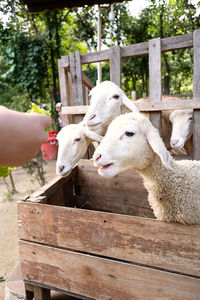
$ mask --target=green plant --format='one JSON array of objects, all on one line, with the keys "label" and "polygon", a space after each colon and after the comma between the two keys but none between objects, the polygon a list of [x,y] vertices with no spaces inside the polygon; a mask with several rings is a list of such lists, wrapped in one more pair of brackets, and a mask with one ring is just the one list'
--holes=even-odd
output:
[{"label": "green plant", "polygon": [[46,163],[43,159],[42,156],[41,150],[40,150],[35,158],[30,161],[23,166],[24,169],[26,170],[27,174],[31,176],[34,175],[36,180],[38,181],[41,186],[45,184],[46,183],[45,176],[45,172],[46,174],[44,167]]}]

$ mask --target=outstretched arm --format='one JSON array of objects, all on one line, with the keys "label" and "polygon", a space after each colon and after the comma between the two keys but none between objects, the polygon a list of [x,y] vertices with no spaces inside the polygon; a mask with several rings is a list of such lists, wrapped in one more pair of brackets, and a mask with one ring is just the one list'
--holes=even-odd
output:
[{"label": "outstretched arm", "polygon": [[0,166],[19,166],[24,164],[30,160],[35,157],[42,143],[46,142],[48,138],[48,134],[45,130],[45,128],[50,126],[52,122],[51,118],[49,116],[35,113],[31,114],[24,113],[11,110],[3,106],[0,106]]}]

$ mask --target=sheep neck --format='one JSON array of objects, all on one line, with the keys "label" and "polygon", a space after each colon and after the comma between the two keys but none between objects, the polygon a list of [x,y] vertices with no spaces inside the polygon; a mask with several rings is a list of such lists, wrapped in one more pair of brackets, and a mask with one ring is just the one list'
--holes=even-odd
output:
[{"label": "sheep neck", "polygon": [[156,154],[154,152],[154,155],[147,166],[143,169],[139,170],[137,170],[143,177],[145,179],[149,179],[147,180],[153,179],[154,181],[156,177],[157,178],[159,179],[160,177],[164,178],[170,176],[171,171],[167,168],[165,167],[161,161],[160,157]]}]

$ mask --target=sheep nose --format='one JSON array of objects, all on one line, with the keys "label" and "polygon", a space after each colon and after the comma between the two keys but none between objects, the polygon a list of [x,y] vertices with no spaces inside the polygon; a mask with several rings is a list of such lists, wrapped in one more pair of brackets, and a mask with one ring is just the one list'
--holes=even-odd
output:
[{"label": "sheep nose", "polygon": [[177,145],[179,141],[178,139],[172,139],[171,142],[171,144],[173,147]]},{"label": "sheep nose", "polygon": [[64,170],[65,166],[63,165],[62,165],[58,167],[59,172],[62,172]]},{"label": "sheep nose", "polygon": [[94,158],[95,161],[97,161],[101,158],[101,154],[99,154],[97,153]]},{"label": "sheep nose", "polygon": [[95,118],[96,116],[96,114],[92,114],[94,115],[89,116],[88,120],[91,120]]}]

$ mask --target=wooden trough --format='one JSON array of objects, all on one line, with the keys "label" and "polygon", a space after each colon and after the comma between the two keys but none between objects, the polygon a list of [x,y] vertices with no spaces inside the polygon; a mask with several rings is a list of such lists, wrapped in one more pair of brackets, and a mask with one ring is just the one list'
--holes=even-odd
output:
[{"label": "wooden trough", "polygon": [[59,290],[64,293],[78,296],[82,299],[182,299],[199,299],[200,289],[200,226],[187,226],[179,224],[169,224],[153,219],[153,214],[147,200],[147,193],[143,186],[141,177],[133,170],[125,172],[111,179],[105,179],[99,176],[89,160],[81,160],[70,176],[66,178],[57,177],[46,186],[37,191],[24,201],[18,203],[18,211],[21,263],[23,278],[27,284],[25,289],[33,291],[35,286],[41,290],[39,299],[46,299],[49,289]]},{"label": "wooden trough", "polygon": [[[26,290],[26,299],[44,300],[50,298],[50,290],[56,290],[68,295],[75,296],[80,299],[130,300],[135,299],[180,299],[197,300],[200,296],[200,226],[194,225],[169,224],[154,219],[153,213],[147,201],[147,193],[143,186],[142,179],[137,173],[131,170],[122,173],[110,179],[106,179],[98,175],[90,160],[81,160],[68,177],[62,178],[58,177],[22,201],[18,203],[19,240],[22,272]],[[194,108],[194,159],[200,159],[200,138],[199,134],[200,106],[200,31],[196,30],[194,34],[164,39],[155,39],[144,43],[123,47],[118,46],[101,52],[86,54],[73,53],[59,60],[59,71],[62,107],[62,113],[64,117],[64,123],[79,121],[87,110],[87,90],[92,89],[92,84],[82,75],[81,64],[106,60],[110,60],[110,70],[111,80],[120,85],[121,81],[121,59],[125,57],[149,55],[150,89],[150,102],[137,104],[140,111],[149,111],[154,125],[160,128],[160,116],[162,110],[178,108]],[[194,47],[194,77],[193,100],[162,102],[161,83],[161,52],[185,48]]]}]

